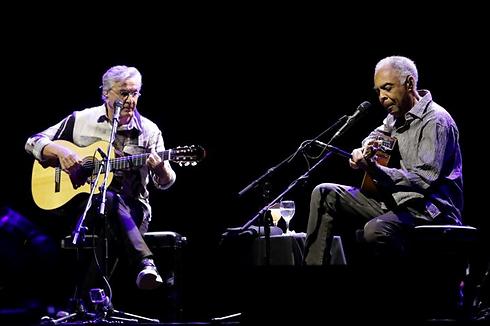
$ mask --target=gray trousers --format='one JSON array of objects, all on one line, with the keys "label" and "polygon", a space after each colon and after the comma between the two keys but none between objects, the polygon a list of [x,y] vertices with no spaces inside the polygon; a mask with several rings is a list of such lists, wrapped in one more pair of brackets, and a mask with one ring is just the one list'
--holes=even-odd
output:
[{"label": "gray trousers", "polygon": [[348,232],[355,232],[355,229],[364,229],[363,236],[366,243],[373,248],[375,253],[381,255],[399,255],[404,248],[405,236],[407,231],[417,225],[429,223],[430,217],[421,218],[422,214],[407,206],[389,210],[383,202],[363,195],[358,188],[330,183],[324,183],[315,187],[311,194],[310,209],[307,231],[305,265],[323,265],[329,263],[330,247],[337,225],[343,225],[342,230],[352,229]]}]

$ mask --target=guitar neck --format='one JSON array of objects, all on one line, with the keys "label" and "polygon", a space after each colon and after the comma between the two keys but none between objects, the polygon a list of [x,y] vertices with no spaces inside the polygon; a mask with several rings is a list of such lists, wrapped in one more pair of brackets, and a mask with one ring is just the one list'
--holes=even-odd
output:
[{"label": "guitar neck", "polygon": [[[133,168],[141,167],[145,164],[147,159],[150,154],[148,153],[140,154],[115,158],[110,160],[110,165],[112,170],[119,170]],[[171,155],[171,150],[166,150],[156,154],[163,160],[169,160]]]}]

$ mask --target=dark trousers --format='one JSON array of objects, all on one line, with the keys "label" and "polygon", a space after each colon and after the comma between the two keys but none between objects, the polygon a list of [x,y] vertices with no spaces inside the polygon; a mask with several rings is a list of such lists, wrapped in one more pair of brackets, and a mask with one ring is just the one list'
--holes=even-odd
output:
[{"label": "dark trousers", "polygon": [[98,213],[98,205],[90,210],[91,214],[87,217],[88,234],[96,234],[98,238],[95,249],[90,252],[90,256],[85,261],[86,266],[82,266],[81,271],[85,270],[85,275],[81,275],[80,295],[85,298],[90,288],[98,287],[105,288],[110,278],[113,274],[120,260],[126,261],[133,269],[135,277],[142,259],[153,255],[144,240],[143,235],[147,232],[149,223],[144,217],[143,211],[141,203],[135,200],[124,198],[120,195],[113,192],[108,191],[106,203],[106,215],[101,217]]},{"label": "dark trousers", "polygon": [[330,248],[334,233],[340,230],[354,234],[356,229],[363,229],[363,241],[369,246],[373,248],[375,253],[381,255],[397,256],[404,250],[406,235],[409,230],[417,225],[429,223],[430,218],[421,218],[421,214],[411,207],[407,206],[390,209],[384,202],[365,196],[358,188],[330,183],[324,183],[315,187],[311,196],[306,245],[305,264],[310,265],[323,265],[328,263]]}]

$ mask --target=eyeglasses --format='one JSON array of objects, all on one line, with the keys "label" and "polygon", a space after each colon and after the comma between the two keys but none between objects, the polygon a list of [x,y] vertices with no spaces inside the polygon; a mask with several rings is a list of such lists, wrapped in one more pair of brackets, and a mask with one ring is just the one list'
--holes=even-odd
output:
[{"label": "eyeglasses", "polygon": [[129,96],[134,97],[138,97],[142,94],[138,91],[134,91],[124,90],[119,90],[119,92],[117,92],[112,89],[110,90],[114,91],[117,95],[118,94],[122,97],[129,97]]}]

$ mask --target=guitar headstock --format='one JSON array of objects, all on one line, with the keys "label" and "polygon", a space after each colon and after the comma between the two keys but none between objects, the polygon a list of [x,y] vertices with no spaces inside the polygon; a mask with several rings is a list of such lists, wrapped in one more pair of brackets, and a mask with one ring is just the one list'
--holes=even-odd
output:
[{"label": "guitar headstock", "polygon": [[206,151],[202,146],[196,145],[191,145],[189,146],[179,146],[171,150],[170,156],[170,160],[177,163],[181,166],[194,166],[204,159],[206,155]]}]

